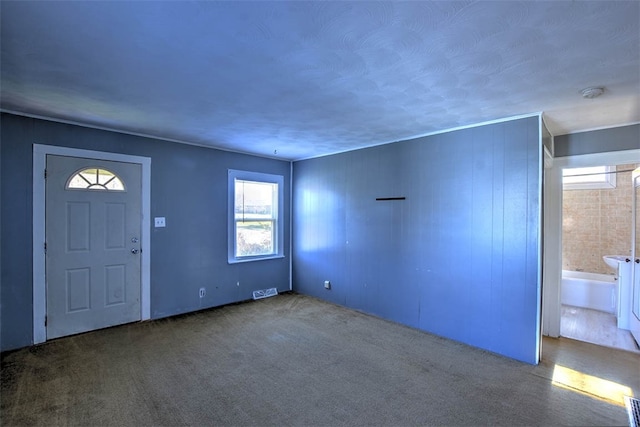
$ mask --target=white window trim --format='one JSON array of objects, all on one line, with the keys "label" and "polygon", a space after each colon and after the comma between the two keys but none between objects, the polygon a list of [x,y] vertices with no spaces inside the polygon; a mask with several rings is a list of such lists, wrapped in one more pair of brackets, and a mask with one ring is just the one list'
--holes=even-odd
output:
[{"label": "white window trim", "polygon": [[[228,263],[231,264],[256,261],[269,259],[284,258],[284,220],[283,216],[284,210],[284,177],[280,175],[229,169],[228,172]],[[241,257],[236,257],[235,253],[236,243],[236,225],[234,207],[235,209],[235,179],[278,184],[278,200],[275,239],[275,254]]]},{"label": "white window trim", "polygon": [[610,166],[599,165],[604,167],[607,173],[604,181],[594,182],[572,183],[563,183],[563,190],[579,190],[602,189],[611,189],[616,188],[616,166]]}]

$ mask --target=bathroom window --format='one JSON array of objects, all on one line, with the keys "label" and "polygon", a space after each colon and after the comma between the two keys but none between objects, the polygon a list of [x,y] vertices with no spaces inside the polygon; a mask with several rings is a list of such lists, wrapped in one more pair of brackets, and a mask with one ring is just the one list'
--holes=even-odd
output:
[{"label": "bathroom window", "polygon": [[616,187],[616,166],[596,166],[594,167],[570,168],[563,169],[563,189],[567,190],[590,189],[611,189]]},{"label": "bathroom window", "polygon": [[283,210],[283,187],[284,181],[283,176],[252,172],[233,170],[229,170],[229,223],[228,262],[231,263],[283,257],[283,220],[281,214]]}]

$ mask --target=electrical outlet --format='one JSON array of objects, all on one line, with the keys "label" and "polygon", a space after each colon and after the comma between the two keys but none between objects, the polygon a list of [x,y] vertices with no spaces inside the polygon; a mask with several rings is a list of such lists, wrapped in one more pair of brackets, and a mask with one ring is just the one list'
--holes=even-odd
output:
[{"label": "electrical outlet", "polygon": [[155,217],[154,220],[154,224],[156,228],[162,227],[166,227],[166,222],[165,217]]},{"label": "electrical outlet", "polygon": [[199,289],[199,297],[202,298],[206,295],[206,289],[204,287]]},{"label": "electrical outlet", "polygon": [[331,289],[331,282],[329,280],[325,280],[327,281],[324,281],[324,288],[327,289]]}]

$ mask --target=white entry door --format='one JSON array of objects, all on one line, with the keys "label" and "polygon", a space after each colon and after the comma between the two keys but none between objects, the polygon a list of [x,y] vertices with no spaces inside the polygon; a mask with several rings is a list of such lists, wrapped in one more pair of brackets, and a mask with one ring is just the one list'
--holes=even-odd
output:
[{"label": "white entry door", "polygon": [[141,276],[141,166],[136,164],[83,158],[47,155],[46,166],[45,202],[46,264],[46,333],[48,339],[140,320]]}]

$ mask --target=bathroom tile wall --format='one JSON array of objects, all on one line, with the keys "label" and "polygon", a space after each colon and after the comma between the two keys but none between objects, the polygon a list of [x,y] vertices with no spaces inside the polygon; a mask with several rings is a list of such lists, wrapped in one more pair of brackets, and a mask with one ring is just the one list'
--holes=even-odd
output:
[{"label": "bathroom tile wall", "polygon": [[613,270],[607,266],[602,259],[602,255],[631,255],[631,233],[632,191],[631,172],[620,172],[620,171],[636,169],[640,164],[617,165],[617,183],[615,189],[588,190],[564,190],[563,198],[563,269],[568,270],[607,274],[616,274]]}]

